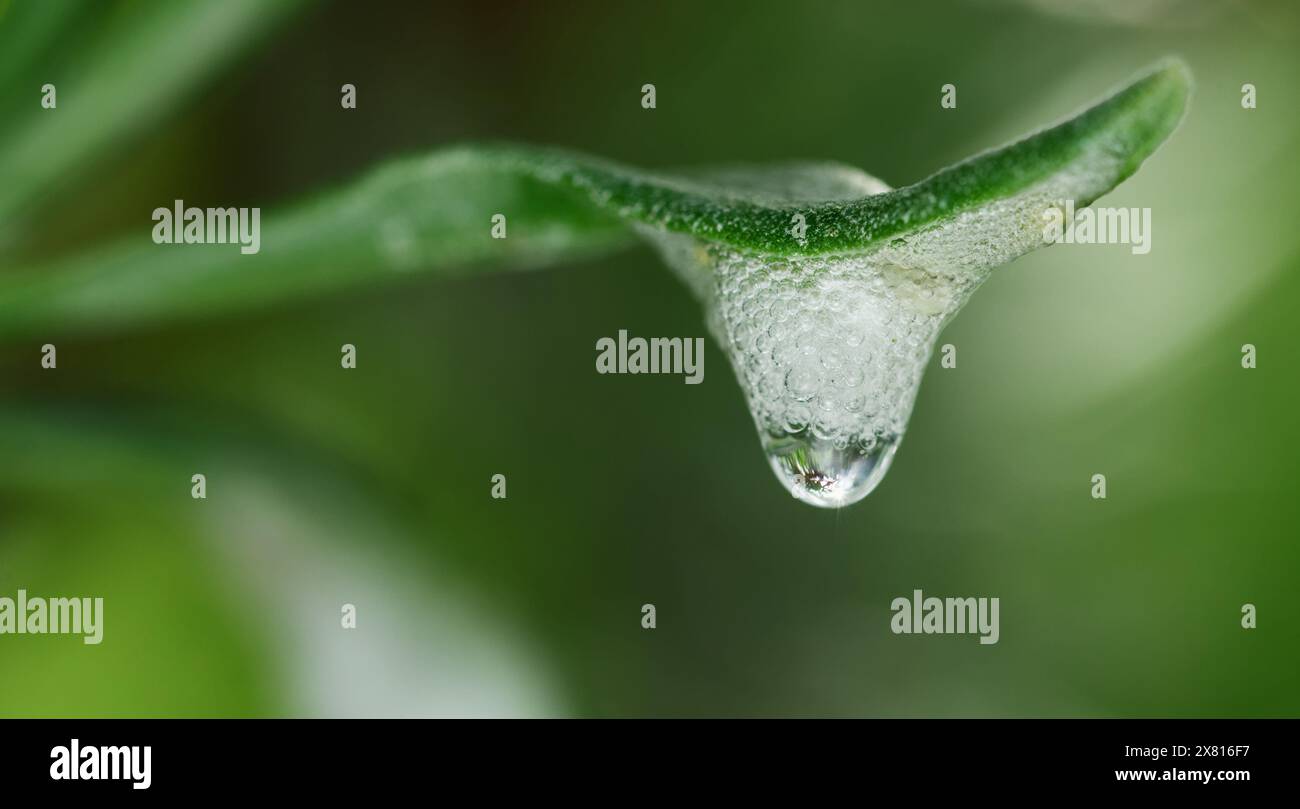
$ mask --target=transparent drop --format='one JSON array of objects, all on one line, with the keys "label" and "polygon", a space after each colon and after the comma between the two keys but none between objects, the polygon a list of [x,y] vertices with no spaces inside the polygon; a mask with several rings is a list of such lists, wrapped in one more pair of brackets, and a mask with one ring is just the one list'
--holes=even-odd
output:
[{"label": "transparent drop", "polygon": [[770,465],[779,480],[794,497],[806,503],[823,507],[841,507],[858,502],[873,491],[887,472],[897,447],[897,438],[892,438],[878,443],[870,451],[853,445],[837,446],[836,442],[817,438],[804,432],[798,436],[765,440],[765,448]]},{"label": "transparent drop", "polygon": [[[710,331],[725,350],[744,392],[766,456],[780,483],[797,499],[820,507],[841,507],[861,500],[881,484],[905,432],[923,374],[940,333],[994,267],[1035,247],[1040,239],[1039,211],[1055,190],[1047,185],[903,238],[859,252],[829,255],[769,255],[647,227],[642,230],[705,305]],[[880,192],[886,187],[866,175],[827,170],[820,189],[815,174],[805,178],[798,194],[785,194],[785,201],[797,203],[803,195],[829,200]],[[775,185],[790,184],[789,174],[774,178]],[[762,176],[754,175],[751,185],[761,187]]]}]

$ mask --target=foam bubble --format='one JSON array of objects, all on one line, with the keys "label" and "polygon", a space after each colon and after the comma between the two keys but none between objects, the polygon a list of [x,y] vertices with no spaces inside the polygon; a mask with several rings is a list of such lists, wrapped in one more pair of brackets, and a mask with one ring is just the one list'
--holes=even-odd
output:
[{"label": "foam bubble", "polygon": [[[1023,193],[949,218],[943,222],[859,252],[829,255],[770,255],[648,227],[641,229],[705,304],[711,332],[725,350],[743,388],[769,462],[784,486],[798,499],[830,508],[854,503],[869,494],[884,477],[908,423],[924,371],[940,333],[993,268],[1042,244],[1043,211],[1057,202],[1060,192],[1077,186],[1078,178],[1060,175]],[[801,196],[815,194],[815,177],[800,185]],[[858,187],[884,190],[883,183],[863,181]],[[837,190],[845,192],[845,179],[837,175]]]}]

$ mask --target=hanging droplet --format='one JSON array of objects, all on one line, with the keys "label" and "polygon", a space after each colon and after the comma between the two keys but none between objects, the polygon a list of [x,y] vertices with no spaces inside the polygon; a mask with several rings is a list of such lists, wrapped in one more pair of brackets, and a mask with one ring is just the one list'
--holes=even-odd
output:
[{"label": "hanging droplet", "polygon": [[[687,236],[644,227],[643,231],[704,303],[711,332],[726,352],[744,391],[768,462],[782,485],[797,499],[823,508],[854,504],[871,493],[884,478],[905,432],[925,368],[942,329],[995,266],[1030,249],[1040,241],[1039,225],[1024,211],[1040,211],[1047,187],[992,210],[857,253],[816,255],[769,255],[721,243],[704,243]],[[980,240],[996,247],[981,251],[971,247]]]},{"label": "hanging droplet", "polygon": [[[706,288],[705,301],[714,335],[724,347],[742,384],[770,466],[786,489],[801,501],[824,507],[841,507],[861,500],[881,483],[905,431],[923,371],[941,328],[961,304],[972,284],[896,263],[880,254],[780,259],[779,269],[748,254],[715,244],[703,264],[684,267],[694,274],[693,286]],[[699,256],[680,249],[667,254]],[[743,339],[751,333],[764,336],[759,340]],[[659,233],[659,239],[679,238]]]},{"label": "hanging droplet", "polygon": [[857,502],[872,492],[883,478],[891,463],[897,444],[896,436],[876,443],[871,449],[853,443],[821,439],[808,435],[803,431],[799,437],[765,440],[765,448],[770,465],[780,481],[795,498],[810,504],[825,507],[840,507]]}]

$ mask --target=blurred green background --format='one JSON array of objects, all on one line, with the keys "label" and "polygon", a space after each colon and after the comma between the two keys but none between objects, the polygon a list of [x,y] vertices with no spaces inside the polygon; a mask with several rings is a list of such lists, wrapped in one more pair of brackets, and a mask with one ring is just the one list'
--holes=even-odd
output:
[{"label": "blurred green background", "polygon": [[[172,200],[270,207],[342,182],[382,160],[455,142],[500,139],[561,145],[652,168],[812,158],[850,162],[898,187],[1069,113],[1160,56],[1181,54],[1198,80],[1189,118],[1166,146],[1102,204],[1153,208],[1153,251],[1137,257],[1125,246],[1055,246],[999,269],[940,340],[958,346],[958,368],[931,367],[892,472],[867,501],[835,513],[793,501],[771,475],[725,355],[709,340],[703,386],[668,377],[596,375],[594,341],[605,335],[705,335],[699,307],[647,247],[545,271],[448,281],[420,277],[218,318],[0,343],[0,594],[101,595],[107,604],[103,645],[57,636],[0,636],[0,716],[214,716],[385,715],[1299,716],[1296,583],[1300,430],[1296,415],[1300,235],[1292,221],[1300,198],[1299,7],[1289,2],[694,2],[545,4],[514,2],[328,3],[285,14],[167,106],[126,107],[138,123],[27,209],[0,268],[6,272],[150,226],[149,211]],[[969,636],[893,636],[888,604],[918,588],[930,595],[1000,597],[1001,642],[985,647]],[[39,104],[39,83],[68,77],[140,3],[87,7],[41,62],[44,78],[0,100],[4,112]],[[358,346],[358,369],[339,370],[340,344]],[[38,366],[43,342],[58,344],[58,370]],[[358,86],[358,109],[339,109],[340,84]],[[208,500],[190,500],[192,473],[208,475]],[[358,629],[339,628],[342,603],[357,604]],[[939,108],[943,83],[958,85],[958,109]],[[0,5],[0,42],[17,11],[21,1]],[[1258,346],[1259,368],[1241,369],[1241,344]],[[1241,109],[1242,83],[1258,86],[1258,109]],[[508,499],[489,497],[493,474],[508,476]],[[1258,629],[1241,629],[1240,608],[1258,605]],[[657,605],[657,629],[641,629],[641,604]],[[658,109],[641,109],[640,87],[656,84]],[[1090,498],[1094,473],[1108,476],[1108,499]]]}]

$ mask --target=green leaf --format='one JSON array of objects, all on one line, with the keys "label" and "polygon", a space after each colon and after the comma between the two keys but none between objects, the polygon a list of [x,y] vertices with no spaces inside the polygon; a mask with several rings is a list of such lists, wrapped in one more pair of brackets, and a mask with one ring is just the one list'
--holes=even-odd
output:
[{"label": "green leaf", "polygon": [[[189,0],[154,3],[74,3],[67,0],[39,0],[0,10],[0,98],[6,100],[0,130],[0,244],[15,241],[14,227],[48,189],[103,152],[105,147],[156,122],[198,83],[216,72],[299,5],[299,0],[266,3],[255,0],[223,0],[217,3]],[[41,85],[47,81],[56,85],[57,108],[41,108]],[[75,51],[76,57],[42,60],[57,38],[60,52]]]},{"label": "green leaf", "polygon": [[[154,245],[149,221],[115,247],[43,267],[13,269],[0,276],[0,335],[8,337],[181,318],[276,301],[419,271],[450,275],[491,267],[538,267],[622,244],[631,225],[657,239],[670,256],[690,247],[654,234],[682,234],[698,246],[773,256],[806,257],[891,251],[899,265],[978,274],[1042,244],[1042,211],[1067,199],[1087,205],[1126,178],[1171,134],[1184,113],[1190,89],[1189,72],[1180,62],[1166,62],[1065,122],[941,171],[913,185],[893,191],[855,169],[824,165],[670,174],[642,171],[565,151],[509,145],[460,146],[389,164],[347,187],[265,216],[259,254],[245,255],[234,245]],[[491,218],[500,212],[508,219],[507,239],[491,238]],[[803,233],[792,227],[798,215],[807,223]]]}]

